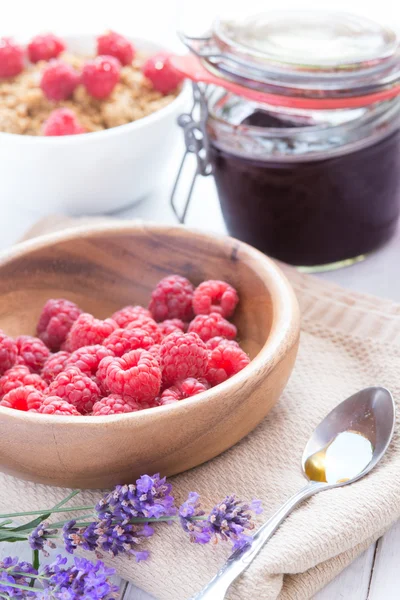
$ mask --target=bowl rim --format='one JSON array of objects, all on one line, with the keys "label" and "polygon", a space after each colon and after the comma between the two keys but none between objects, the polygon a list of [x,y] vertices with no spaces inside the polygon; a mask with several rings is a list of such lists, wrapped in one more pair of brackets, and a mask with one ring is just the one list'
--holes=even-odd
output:
[{"label": "bowl rim", "polygon": [[229,236],[210,233],[180,225],[168,225],[149,222],[116,220],[116,222],[74,226],[22,242],[0,252],[0,270],[3,265],[39,249],[50,247],[55,243],[71,241],[83,234],[85,238],[95,237],[107,232],[121,234],[150,231],[155,232],[174,231],[179,235],[195,235],[209,242],[214,240],[231,241],[236,250],[243,248],[248,257],[257,262],[257,268],[270,277],[273,284],[270,295],[279,297],[279,304],[271,302],[275,311],[273,325],[268,338],[258,353],[243,370],[217,386],[175,404],[160,406],[135,412],[114,415],[77,417],[56,415],[41,415],[0,406],[0,416],[14,420],[35,423],[82,427],[87,427],[89,423],[93,428],[100,427],[117,422],[145,422],[151,416],[170,414],[173,410],[177,413],[184,412],[201,402],[215,401],[219,394],[241,386],[252,372],[256,374],[260,369],[272,371],[283,358],[281,350],[291,348],[297,344],[300,334],[300,310],[293,288],[278,265],[269,257],[247,244]]},{"label": "bowl rim", "polygon": [[[0,139],[12,141],[15,143],[30,144],[39,144],[49,146],[75,144],[81,144],[128,133],[132,131],[138,131],[142,128],[169,117],[170,113],[174,113],[180,108],[184,110],[185,105],[189,100],[191,96],[190,82],[184,79],[180,92],[172,102],[156,111],[146,116],[126,124],[99,131],[89,132],[79,135],[55,136],[38,136],[4,132],[0,132]],[[147,44],[156,46],[159,51],[173,51],[153,40],[134,36],[125,36],[138,46]],[[61,37],[68,43],[74,38],[82,40],[87,39],[95,39],[97,34],[84,33],[86,34],[66,34]]]}]

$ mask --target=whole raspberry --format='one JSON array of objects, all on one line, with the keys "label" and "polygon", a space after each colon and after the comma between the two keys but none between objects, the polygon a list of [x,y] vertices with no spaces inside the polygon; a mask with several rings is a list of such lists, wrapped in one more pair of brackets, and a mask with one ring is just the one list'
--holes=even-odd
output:
[{"label": "whole raspberry", "polygon": [[50,352],[46,345],[38,338],[26,335],[22,335],[16,338],[16,342],[21,363],[24,364],[33,372],[39,373],[42,369],[46,360],[49,356]]},{"label": "whole raspberry", "polygon": [[121,395],[124,398],[132,398],[138,403],[153,401],[159,391],[161,383],[161,372],[160,367],[156,359],[146,350],[139,349],[129,352],[120,358],[109,359],[107,358],[100,363],[99,370],[101,371],[103,361],[109,361],[106,371],[106,383],[111,392]]},{"label": "whole raspberry", "polygon": [[0,78],[7,78],[16,76],[24,70],[24,52],[22,47],[18,45],[10,38],[0,38]]},{"label": "whole raspberry", "polygon": [[133,329],[122,329],[122,328],[114,331],[104,342],[104,347],[108,349],[114,356],[119,357],[132,350],[141,349],[147,350],[154,345],[154,339],[146,331],[137,328]]},{"label": "whole raspberry", "polygon": [[113,31],[110,31],[102,35],[97,38],[97,55],[103,55],[112,56],[118,60],[123,65],[128,65],[132,63],[135,55],[135,49],[132,43],[125,37]]},{"label": "whole raspberry", "polygon": [[150,80],[154,88],[155,89],[165,95],[174,91],[182,81],[183,77],[172,65],[169,59],[170,55],[163,53],[158,53],[146,61],[143,66],[142,69],[143,74]]},{"label": "whole raspberry", "polygon": [[63,41],[53,34],[49,33],[47,34],[36,35],[27,46],[28,55],[29,59],[32,63],[36,63],[40,61],[48,61],[51,59],[57,58],[65,49],[65,45]]},{"label": "whole raspberry", "polygon": [[192,302],[194,287],[189,280],[178,275],[171,275],[162,279],[156,286],[151,295],[151,299],[149,309],[153,317],[157,321],[162,321],[177,318],[187,322],[193,317]]},{"label": "whole raspberry", "polygon": [[41,405],[37,411],[41,414],[45,414],[65,416],[82,416],[73,405],[66,401],[56,396],[49,396],[44,399]]},{"label": "whole raspberry", "polygon": [[2,397],[10,391],[18,387],[31,386],[40,391],[44,391],[47,387],[47,384],[43,378],[37,374],[30,372],[27,366],[23,365],[17,365],[6,371],[0,379],[0,397]]},{"label": "whole raspberry", "polygon": [[115,414],[120,414],[139,411],[143,408],[138,404],[132,401],[128,404],[122,397],[117,394],[110,394],[110,395],[99,400],[94,404],[92,414],[94,416],[103,416]]},{"label": "whole raspberry", "polygon": [[42,130],[44,136],[56,136],[73,135],[85,133],[85,129],[81,127],[74,112],[67,108],[60,108],[52,111],[43,125]]},{"label": "whole raspberry", "polygon": [[71,354],[66,362],[66,367],[73,366],[78,367],[81,371],[83,373],[93,378],[95,377],[100,363],[102,359],[108,356],[113,356],[113,352],[102,345],[96,344],[98,345],[84,346],[76,350]]},{"label": "whole raspberry", "polygon": [[146,317],[151,318],[150,311],[141,306],[126,306],[113,314],[111,318],[117,323],[120,328],[124,328],[139,317]]},{"label": "whole raspberry", "polygon": [[175,383],[175,385],[163,391],[159,400],[159,404],[162,405],[172,404],[205,391],[210,387],[206,381],[202,382],[194,378],[188,378],[186,379]]},{"label": "whole raspberry", "polygon": [[153,338],[154,343],[160,343],[162,336],[157,324],[151,317],[139,316],[130,322],[125,328],[129,330],[139,329],[144,331]]},{"label": "whole raspberry", "polygon": [[80,80],[79,74],[75,71],[71,65],[58,60],[53,60],[43,69],[40,85],[41,89],[48,100],[55,101],[65,100],[71,97]]},{"label": "whole raspberry", "polygon": [[208,350],[212,350],[216,347],[222,342],[230,344],[236,347],[239,347],[239,343],[234,340],[229,340],[221,336],[216,336],[206,341],[206,346]]},{"label": "whole raspberry", "polygon": [[160,348],[160,361],[162,372],[163,384],[169,386],[179,380],[183,380],[187,378],[196,378],[203,377],[206,372],[208,363],[208,352],[204,343],[196,333],[189,333],[175,332],[166,337],[162,342]]},{"label": "whole raspberry", "polygon": [[12,338],[8,336],[0,329],[0,375],[9,369],[16,363],[18,354],[18,350],[16,342]]},{"label": "whole raspberry", "polygon": [[237,334],[236,326],[226,320],[218,313],[212,313],[208,315],[199,315],[194,318],[189,325],[188,332],[196,332],[203,341],[207,341],[216,336],[220,336],[231,340],[235,338]]},{"label": "whole raspberry", "polygon": [[10,390],[3,398],[0,403],[1,406],[23,411],[28,411],[37,412],[41,405],[44,399],[43,393],[31,386],[26,386],[24,387],[20,387]]},{"label": "whole raspberry", "polygon": [[45,304],[40,315],[37,327],[37,336],[53,351],[59,350],[73,324],[83,311],[74,303],[65,299],[50,299]]},{"label": "whole raspberry", "polygon": [[56,353],[49,356],[44,365],[41,374],[42,378],[48,383],[50,383],[60,373],[65,369],[67,362],[71,356],[69,352],[61,351]]},{"label": "whole raspberry", "polygon": [[67,349],[72,352],[83,346],[102,344],[105,339],[117,328],[117,324],[111,319],[99,320],[88,313],[82,313],[73,324],[67,338]]},{"label": "whole raspberry", "polygon": [[239,300],[238,294],[234,288],[225,282],[217,280],[209,280],[201,283],[194,292],[193,297],[193,308],[195,315],[204,314],[209,314],[213,312],[219,313],[226,318],[232,316]]},{"label": "whole raspberry", "polygon": [[210,352],[209,359],[208,369],[206,377],[210,384],[213,386],[217,385],[239,372],[251,362],[247,354],[239,347],[233,345],[231,342],[223,341]]},{"label": "whole raspberry", "polygon": [[109,96],[119,81],[120,77],[120,64],[118,60],[112,56],[99,56],[94,59],[86,62],[83,68],[82,75],[82,82],[89,94],[98,99],[103,99]]},{"label": "whole raspberry", "polygon": [[73,405],[81,414],[85,414],[91,412],[93,405],[100,397],[100,390],[96,383],[88,376],[84,374],[76,367],[67,367],[64,371],[57,376],[50,384],[46,392],[46,396],[57,396]]},{"label": "whole raspberry", "polygon": [[161,332],[162,337],[165,337],[171,333],[178,331],[185,332],[185,326],[184,322],[180,319],[168,319],[158,324],[159,331]]}]

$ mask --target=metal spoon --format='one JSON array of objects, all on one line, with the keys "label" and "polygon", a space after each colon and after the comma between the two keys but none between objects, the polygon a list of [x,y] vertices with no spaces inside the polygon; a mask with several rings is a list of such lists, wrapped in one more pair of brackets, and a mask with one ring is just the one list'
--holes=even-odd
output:
[{"label": "metal spoon", "polygon": [[384,454],[392,438],[395,421],[395,405],[391,394],[387,389],[380,387],[371,387],[362,390],[345,400],[329,413],[313,432],[305,448],[302,459],[302,469],[308,483],[285,503],[254,535],[251,545],[234,552],[217,574],[192,600],[223,600],[230,585],[245,571],[290,512],[304,500],[318,492],[353,483],[370,472]]}]

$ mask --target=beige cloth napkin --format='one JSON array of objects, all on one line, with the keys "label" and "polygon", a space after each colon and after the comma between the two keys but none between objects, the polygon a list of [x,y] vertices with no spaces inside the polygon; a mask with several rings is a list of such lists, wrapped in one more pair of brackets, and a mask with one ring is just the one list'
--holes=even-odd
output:
[{"label": "beige cloth napkin", "polygon": [[[396,398],[400,398],[400,306],[387,301],[354,293],[284,268],[294,287],[301,306],[303,322],[299,356],[291,379],[279,403],[256,430],[233,448],[208,463],[172,479],[179,501],[191,490],[198,491],[208,507],[229,493],[235,493],[245,499],[262,498],[266,519],[293,493],[304,484],[300,469],[300,459],[304,445],[314,427],[340,401],[363,387],[380,384],[389,388]],[[383,533],[400,515],[400,443],[397,433],[385,459],[370,475],[354,485],[321,493],[302,505],[286,520],[239,582],[232,587],[227,598],[231,600],[305,600],[310,598]],[[151,561],[137,565],[132,558],[122,557],[110,561],[121,575],[161,600],[185,600],[201,588],[217,570],[229,553],[228,545],[222,543],[211,547],[192,546],[178,526],[160,525],[157,534],[147,543],[152,555]],[[5,510],[50,506],[60,500],[66,490],[35,485],[0,474],[0,509]],[[83,492],[82,499],[85,505],[99,496],[96,492]],[[61,221],[56,228],[66,225]],[[43,230],[42,224],[35,233]]]}]

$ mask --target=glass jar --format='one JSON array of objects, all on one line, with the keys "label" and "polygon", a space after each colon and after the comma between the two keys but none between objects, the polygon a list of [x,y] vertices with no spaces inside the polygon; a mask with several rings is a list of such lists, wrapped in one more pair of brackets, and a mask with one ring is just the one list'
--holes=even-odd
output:
[{"label": "glass jar", "polygon": [[187,148],[198,156],[198,172],[214,176],[224,218],[230,234],[256,247],[273,257],[308,270],[333,268],[359,260],[386,242],[395,232],[400,210],[400,145],[399,42],[394,32],[365,20],[341,14],[301,12],[297,13],[272,13],[236,22],[217,20],[210,37],[184,39],[198,58],[185,73],[203,83],[194,83],[195,99],[200,106],[200,119],[187,116],[180,123],[185,127]]}]

